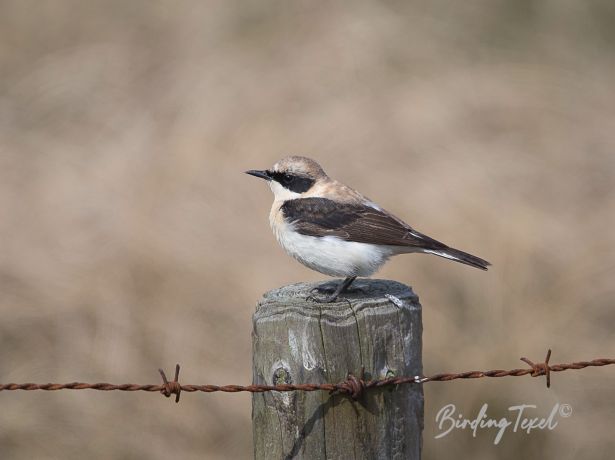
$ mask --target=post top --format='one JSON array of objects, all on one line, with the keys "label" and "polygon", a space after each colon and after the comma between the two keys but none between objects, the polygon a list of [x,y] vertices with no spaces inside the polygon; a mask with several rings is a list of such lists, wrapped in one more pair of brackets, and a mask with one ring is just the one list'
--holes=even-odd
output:
[{"label": "post top", "polygon": [[349,304],[390,301],[394,305],[397,299],[400,303],[416,305],[420,308],[417,295],[413,292],[411,287],[392,280],[372,279],[362,278],[355,281],[349,290],[341,295],[337,301],[329,304],[321,304],[307,299],[312,295],[323,295],[313,290],[317,288],[329,288],[334,289],[342,280],[336,279],[324,282],[313,282],[309,283],[303,282],[284,286],[266,292],[259,302],[259,307],[268,304],[283,304],[289,306],[309,308],[326,306],[330,308],[340,307],[348,308]]}]

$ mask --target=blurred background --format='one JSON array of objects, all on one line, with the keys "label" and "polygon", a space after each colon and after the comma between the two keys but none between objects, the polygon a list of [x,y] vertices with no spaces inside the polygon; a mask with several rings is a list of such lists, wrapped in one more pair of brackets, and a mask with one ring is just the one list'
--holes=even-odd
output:
[{"label": "blurred background", "polygon": [[[554,363],[615,355],[615,192],[615,4],[609,0],[313,2],[247,1],[0,0],[0,382],[64,381],[158,382],[157,368],[181,363],[183,383],[248,383],[251,379],[251,315],[262,292],[288,283],[325,279],[287,257],[275,241],[266,220],[272,197],[265,184],[243,174],[246,169],[265,168],[287,154],[303,154],[319,161],[330,175],[358,189],[423,232],[493,262],[487,274],[437,258],[416,255],[394,259],[377,276],[412,285],[424,308],[424,372],[523,367],[520,355],[539,361],[552,346]],[[179,405],[153,394],[67,392],[0,393],[0,458],[5,459],[203,459],[251,458],[251,400],[248,394],[186,394]],[[424,458],[612,458],[615,371],[603,368],[554,375],[550,391],[543,377],[425,384]],[[494,430],[458,431],[438,440],[435,414],[448,402],[471,419],[485,402],[494,418],[504,417],[512,404],[537,404],[536,415],[547,415],[556,402],[570,404],[574,413],[551,431],[508,434],[494,447]]]}]

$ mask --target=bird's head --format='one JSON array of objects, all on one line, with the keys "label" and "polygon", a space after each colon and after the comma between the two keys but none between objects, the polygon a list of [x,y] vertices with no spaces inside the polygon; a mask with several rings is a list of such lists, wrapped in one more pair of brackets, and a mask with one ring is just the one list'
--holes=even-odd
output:
[{"label": "bird's head", "polygon": [[265,170],[250,170],[245,173],[267,180],[274,194],[276,200],[287,200],[301,197],[308,193],[312,188],[320,182],[326,180],[327,176],[318,163],[311,159],[299,156],[291,156],[278,161],[272,168]]}]

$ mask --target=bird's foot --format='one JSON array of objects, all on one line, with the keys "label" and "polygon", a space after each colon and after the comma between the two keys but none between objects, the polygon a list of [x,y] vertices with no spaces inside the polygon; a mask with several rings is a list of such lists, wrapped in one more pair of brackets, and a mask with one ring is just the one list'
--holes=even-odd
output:
[{"label": "bird's foot", "polygon": [[327,303],[332,303],[338,300],[342,300],[337,293],[333,293],[324,297],[318,297],[311,295],[306,298],[306,301],[312,301],[316,303],[326,304]]},{"label": "bird's foot", "polygon": [[[334,287],[322,286],[318,286],[310,290],[311,293],[327,295],[331,296],[335,293],[336,289]],[[350,287],[343,292],[353,294],[367,294],[367,290],[361,287]]]},{"label": "bird's foot", "polygon": [[311,289],[309,293],[314,293],[331,295],[336,291],[336,287],[334,286],[329,286],[325,285],[318,286]]},{"label": "bird's foot", "polygon": [[[350,286],[356,278],[356,276],[351,276],[344,279],[334,290],[331,294],[323,298],[318,298],[313,296],[309,296],[307,300],[312,300],[318,303],[330,303],[334,302],[338,299],[339,295],[347,291]],[[312,289],[312,293],[316,288],[316,291],[330,293],[327,287],[320,286]]]}]

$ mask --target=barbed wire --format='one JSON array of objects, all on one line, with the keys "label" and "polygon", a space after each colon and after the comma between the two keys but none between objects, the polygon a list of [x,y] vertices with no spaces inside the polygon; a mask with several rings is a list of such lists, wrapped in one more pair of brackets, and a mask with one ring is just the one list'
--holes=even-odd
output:
[{"label": "barbed wire", "polygon": [[14,383],[0,384],[0,391],[23,390],[27,391],[38,390],[50,391],[65,390],[76,390],[123,391],[132,392],[136,391],[159,392],[168,397],[175,394],[178,403],[182,392],[225,392],[229,393],[244,392],[259,393],[271,391],[285,392],[296,391],[328,391],[334,394],[346,394],[356,401],[367,389],[406,384],[419,384],[438,381],[450,381],[460,379],[473,379],[489,377],[518,377],[528,375],[533,377],[546,376],[546,385],[550,387],[552,372],[560,372],[568,370],[578,370],[590,367],[598,367],[615,364],[615,359],[609,358],[600,358],[589,361],[582,361],[558,364],[548,364],[552,353],[549,348],[544,362],[535,363],[527,358],[519,358],[529,366],[528,368],[505,370],[469,371],[458,373],[441,373],[428,376],[421,375],[392,377],[383,379],[365,380],[363,368],[358,376],[349,372],[346,380],[333,384],[329,383],[315,384],[288,384],[266,385],[262,384],[242,385],[202,385],[180,384],[179,378],[180,367],[177,363],[173,382],[168,380],[163,370],[159,369],[163,384],[140,384],[84,383],[80,382],[39,384],[33,383]]}]

